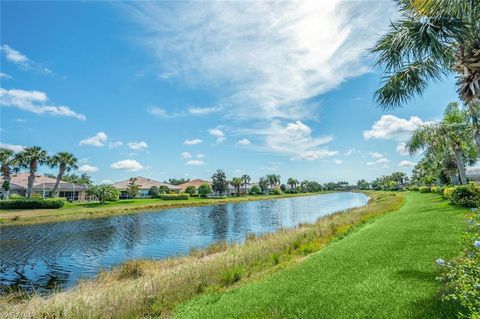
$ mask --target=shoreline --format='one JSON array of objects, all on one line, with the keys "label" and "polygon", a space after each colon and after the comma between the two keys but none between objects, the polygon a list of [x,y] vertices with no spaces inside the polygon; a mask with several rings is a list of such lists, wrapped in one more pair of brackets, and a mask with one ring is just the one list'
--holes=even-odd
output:
[{"label": "shoreline", "polygon": [[262,278],[280,270],[294,266],[312,254],[339,240],[386,213],[399,209],[404,203],[404,195],[379,192],[364,192],[370,199],[367,205],[333,213],[321,218],[312,224],[301,224],[294,228],[281,230],[260,236],[251,236],[242,244],[221,242],[185,256],[163,260],[132,260],[118,266],[111,270],[100,273],[96,278],[81,282],[71,289],[44,297],[34,295],[19,303],[8,296],[0,296],[0,305],[4,312],[22,318],[41,313],[59,317],[106,317],[111,318],[128,314],[141,316],[150,314],[162,316],[168,315],[178,304],[206,292],[223,292],[242,284]]},{"label": "shoreline", "polygon": [[[58,209],[10,210],[0,210],[0,228],[8,226],[20,226],[51,223],[100,218],[141,213],[148,213],[170,209],[205,206],[258,201],[282,199],[296,197],[312,196],[336,193],[341,191],[326,191],[325,192],[270,195],[250,195],[238,197],[228,197],[219,199],[199,198],[191,198],[187,200],[169,201],[158,199],[150,199],[146,201],[142,199],[112,202],[105,205],[99,206],[95,203],[80,203],[74,204]],[[82,206],[92,205],[92,207],[84,207]]]}]

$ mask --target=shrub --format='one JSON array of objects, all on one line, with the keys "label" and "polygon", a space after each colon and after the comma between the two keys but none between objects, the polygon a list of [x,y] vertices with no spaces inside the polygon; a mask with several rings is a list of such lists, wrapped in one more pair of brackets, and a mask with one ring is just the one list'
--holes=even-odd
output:
[{"label": "shrub", "polygon": [[479,305],[480,297],[480,242],[477,241],[480,237],[480,229],[478,226],[480,223],[480,215],[476,213],[469,222],[470,225],[465,234],[463,244],[464,249],[460,256],[450,261],[445,261],[441,259],[437,259],[437,264],[441,267],[442,275],[437,279],[443,283],[442,292],[442,299],[456,305],[459,312],[457,318],[480,318],[480,309]]},{"label": "shrub", "polygon": [[283,192],[284,192],[288,189],[287,188],[285,184],[281,184],[280,186],[280,190]]},{"label": "shrub", "polygon": [[103,204],[107,201],[117,201],[119,197],[120,193],[117,189],[110,185],[106,184],[101,184],[103,185],[94,186],[90,186],[88,190],[87,189],[87,194],[94,196],[99,200],[101,204]]},{"label": "shrub", "polygon": [[256,195],[261,193],[261,190],[259,186],[257,185],[253,185],[250,191],[250,195]]},{"label": "shrub", "polygon": [[168,194],[169,192],[169,188],[165,185],[161,185],[159,188],[159,194]]},{"label": "shrub", "polygon": [[189,194],[191,196],[196,194],[196,191],[195,186],[191,185],[189,186],[185,189],[185,193]]},{"label": "shrub", "polygon": [[25,197],[15,193],[13,195],[12,193],[9,197],[10,200],[14,200],[25,199]]},{"label": "shrub", "polygon": [[190,195],[186,193],[182,193],[180,194],[168,194],[160,195],[160,198],[163,200],[188,200],[190,196]]},{"label": "shrub", "polygon": [[207,183],[205,183],[201,185],[198,190],[198,193],[201,197],[206,198],[212,191],[211,186]]},{"label": "shrub", "polygon": [[153,186],[149,189],[148,194],[148,195],[154,197],[158,197],[159,195],[159,188],[157,186]]},{"label": "shrub", "polygon": [[281,195],[282,193],[282,192],[279,188],[275,188],[273,191],[273,195]]},{"label": "shrub", "polygon": [[439,187],[438,186],[434,186],[432,187],[431,188],[431,192],[434,193],[438,193]]},{"label": "shrub", "polygon": [[22,198],[24,199],[4,200],[0,201],[0,209],[57,209],[63,207],[65,203],[65,198],[58,198],[36,199],[32,199]]},{"label": "shrub", "polygon": [[427,193],[431,192],[431,188],[429,187],[419,187],[420,194],[421,193]]},{"label": "shrub", "polygon": [[462,206],[467,207],[477,207],[480,202],[480,187],[472,183],[471,184],[459,186],[455,187],[453,192],[451,198],[452,203]]},{"label": "shrub", "polygon": [[411,191],[419,191],[419,186],[417,185],[411,185],[408,189]]},{"label": "shrub", "polygon": [[222,273],[221,277],[222,283],[226,286],[230,285],[240,280],[241,278],[241,273],[242,271],[240,267],[236,266],[232,268],[227,269]]},{"label": "shrub", "polygon": [[455,189],[455,187],[448,187],[443,190],[443,197],[447,199],[451,199],[453,193]]}]

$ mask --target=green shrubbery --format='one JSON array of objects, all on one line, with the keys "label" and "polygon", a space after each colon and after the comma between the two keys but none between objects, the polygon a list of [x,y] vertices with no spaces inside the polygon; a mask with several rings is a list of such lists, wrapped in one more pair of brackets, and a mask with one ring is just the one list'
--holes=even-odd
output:
[{"label": "green shrubbery", "polygon": [[478,207],[480,203],[480,186],[473,183],[469,184],[455,187],[453,192],[451,198],[452,203],[462,206],[467,207]]},{"label": "green shrubbery", "polygon": [[443,197],[447,199],[451,199],[453,193],[455,189],[455,187],[448,187],[443,190]]},{"label": "green shrubbery", "polygon": [[275,188],[272,193],[274,194],[272,195],[281,195],[282,193],[281,189],[279,188]]},{"label": "green shrubbery", "polygon": [[480,216],[477,212],[469,222],[469,227],[464,237],[464,249],[461,256],[447,262],[441,259],[437,259],[437,264],[442,268],[442,275],[438,277],[439,281],[443,283],[442,295],[444,300],[456,304],[459,308],[458,318],[480,318],[480,226]]},{"label": "green shrubbery", "polygon": [[431,186],[431,191],[432,193],[436,193],[442,195],[443,195],[443,193],[444,187],[440,186],[433,186],[432,188]]},{"label": "green shrubbery", "polygon": [[431,192],[431,188],[429,187],[419,187],[420,194],[421,193],[427,193]]},{"label": "green shrubbery", "polygon": [[65,198],[55,198],[37,199],[19,198],[14,199],[4,200],[0,201],[0,209],[57,209],[63,207],[65,203]]},{"label": "green shrubbery", "polygon": [[412,185],[407,188],[411,191],[419,191],[419,186],[417,185]]},{"label": "green shrubbery", "polygon": [[160,195],[160,198],[163,200],[188,200],[190,197],[190,195],[186,193],[182,193],[180,194],[168,194]]},{"label": "green shrubbery", "polygon": [[249,195],[257,195],[262,193],[260,187],[257,185],[253,185],[252,188],[251,188],[249,193],[251,194]]}]

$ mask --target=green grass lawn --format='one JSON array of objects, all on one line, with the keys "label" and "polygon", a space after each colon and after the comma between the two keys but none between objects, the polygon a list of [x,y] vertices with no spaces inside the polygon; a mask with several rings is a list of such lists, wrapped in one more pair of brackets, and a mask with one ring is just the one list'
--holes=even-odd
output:
[{"label": "green grass lawn", "polygon": [[184,318],[452,318],[453,316],[438,299],[439,284],[434,280],[438,273],[435,263],[436,259],[453,257],[459,253],[461,234],[465,227],[464,209],[455,207],[433,194],[405,193],[406,203],[401,209],[379,218],[320,251],[307,257],[305,261],[292,268],[281,271],[263,280],[250,283],[224,293],[212,293],[195,298],[177,307],[173,317]]}]

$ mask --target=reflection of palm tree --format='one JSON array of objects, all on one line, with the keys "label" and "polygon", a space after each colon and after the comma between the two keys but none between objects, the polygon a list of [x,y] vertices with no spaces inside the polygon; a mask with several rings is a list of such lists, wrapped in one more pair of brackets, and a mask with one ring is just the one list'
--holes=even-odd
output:
[{"label": "reflection of palm tree", "polygon": [[73,154],[66,152],[59,152],[51,157],[49,160],[49,164],[51,168],[58,167],[59,169],[55,184],[52,193],[52,197],[58,196],[58,192],[59,184],[63,177],[65,173],[73,169],[78,169],[77,162],[77,158]]},{"label": "reflection of palm tree", "polygon": [[18,155],[20,167],[29,169],[29,173],[27,187],[27,197],[31,197],[32,195],[35,178],[35,174],[38,170],[38,166],[43,165],[48,163],[48,156],[47,152],[37,145],[32,147],[27,147]]}]

